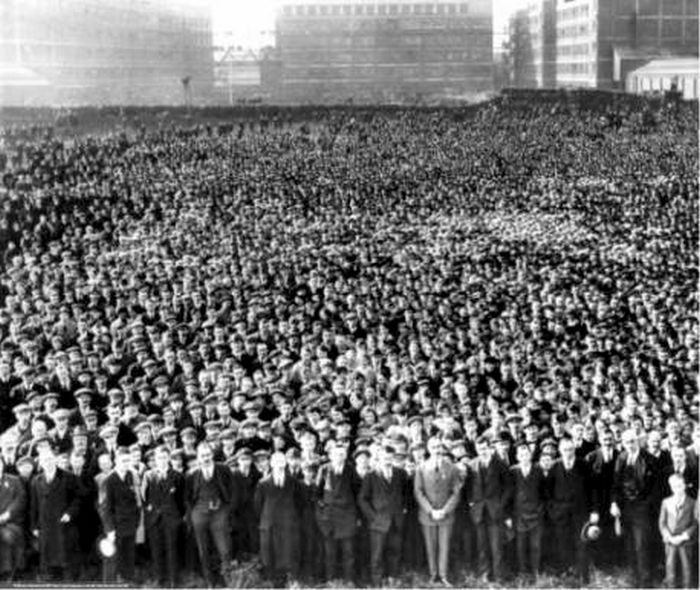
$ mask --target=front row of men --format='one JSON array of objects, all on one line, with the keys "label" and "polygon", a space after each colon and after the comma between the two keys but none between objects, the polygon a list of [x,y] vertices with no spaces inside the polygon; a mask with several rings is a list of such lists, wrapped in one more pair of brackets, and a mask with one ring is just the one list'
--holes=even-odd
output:
[{"label": "front row of men", "polygon": [[[386,577],[391,584],[399,574],[402,553],[412,529],[410,519],[419,522],[431,581],[447,587],[452,540],[460,536],[466,562],[475,542],[476,571],[481,578],[503,581],[506,575],[505,546],[514,539],[518,572],[536,576],[541,570],[545,527],[552,533],[554,561],[559,572],[571,567],[581,583],[588,582],[590,527],[599,529],[602,553],[612,549],[611,539],[621,534],[628,549],[627,560],[637,585],[649,586],[653,520],[657,521],[666,552],[666,584],[673,585],[679,563],[683,586],[691,587],[698,512],[694,499],[687,495],[684,478],[674,474],[668,480],[672,494],[659,505],[653,490],[660,480],[631,430],[623,435],[624,451],[615,457],[601,454],[599,467],[610,463],[612,478],[604,484],[594,456],[585,461],[577,457],[573,441],[563,438],[559,446],[560,458],[547,470],[534,461],[528,444],[517,446],[517,464],[510,468],[496,456],[487,437],[476,441],[477,457],[466,465],[453,464],[439,438],[428,440],[428,456],[411,477],[395,464],[392,447],[383,447],[372,469],[361,477],[348,459],[345,446],[334,446],[313,480],[289,471],[284,453],[273,453],[269,471],[254,487],[251,506],[257,525],[256,547],[267,575],[280,585],[300,575],[300,564],[323,560],[325,579],[342,578],[347,585],[355,579],[357,554],[366,550],[371,584],[378,587]],[[133,582],[136,547],[140,533],[148,540],[154,572],[162,585],[175,587],[180,581],[180,530],[183,525],[194,535],[202,575],[210,587],[223,582],[221,565],[232,562],[232,520],[240,517],[245,485],[228,466],[215,462],[211,446],[202,442],[197,449],[198,466],[186,475],[172,468],[167,447],[156,448],[154,468],[138,476],[127,450],[116,451],[113,470],[97,475],[98,504],[105,540],[114,547],[114,558],[105,559],[106,576]],[[53,450],[40,454],[40,470],[26,486],[18,477],[3,473],[0,460],[0,573],[11,572],[22,560],[22,540],[27,523],[37,545],[42,573],[56,577],[67,564],[66,553],[80,508],[80,480],[70,472],[58,468]],[[314,547],[319,532],[322,542]]]}]

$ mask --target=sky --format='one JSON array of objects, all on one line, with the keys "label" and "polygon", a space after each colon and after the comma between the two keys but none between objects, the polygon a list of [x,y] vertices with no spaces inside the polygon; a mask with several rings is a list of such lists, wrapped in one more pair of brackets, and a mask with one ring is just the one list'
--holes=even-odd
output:
[{"label": "sky", "polygon": [[[215,45],[229,44],[246,48],[257,49],[263,46],[274,44],[274,35],[273,35],[276,6],[282,0],[210,0],[212,5],[212,15]],[[494,31],[500,31],[513,10],[517,8],[524,0],[493,0],[494,6]]]}]

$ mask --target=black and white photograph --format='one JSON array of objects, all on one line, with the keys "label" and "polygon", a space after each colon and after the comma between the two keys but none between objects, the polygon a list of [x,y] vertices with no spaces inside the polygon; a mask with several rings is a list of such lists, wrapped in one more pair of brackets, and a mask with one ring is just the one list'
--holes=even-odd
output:
[{"label": "black and white photograph", "polygon": [[0,588],[581,589],[698,588],[700,430],[698,0],[0,0]]}]

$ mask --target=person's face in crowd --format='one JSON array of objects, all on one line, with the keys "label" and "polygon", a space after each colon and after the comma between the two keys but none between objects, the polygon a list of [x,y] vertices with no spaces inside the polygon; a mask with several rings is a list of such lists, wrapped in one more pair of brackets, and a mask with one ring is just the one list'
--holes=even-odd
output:
[{"label": "person's face in crowd", "polygon": [[650,431],[647,436],[647,446],[650,453],[656,454],[660,451],[661,447],[661,434],[657,431]]},{"label": "person's face in crowd", "polygon": [[208,468],[212,467],[214,462],[213,457],[213,451],[209,445],[201,445],[197,451],[197,460],[200,467],[204,468]]},{"label": "person's face in crowd", "polygon": [[673,474],[675,475],[670,476],[668,482],[671,489],[672,495],[677,498],[681,498],[685,496],[687,488],[687,484],[683,477]]},{"label": "person's face in crowd", "polygon": [[88,440],[86,436],[82,435],[73,435],[73,441],[74,451],[82,455],[87,451],[88,444]]},{"label": "person's face in crowd", "polygon": [[284,454],[280,452],[276,452],[271,455],[270,460],[270,468],[272,472],[275,476],[283,476],[285,472],[287,466],[287,462],[286,458]]},{"label": "person's face in crowd", "polygon": [[48,473],[53,473],[57,467],[57,458],[55,454],[50,450],[46,450],[39,453],[39,464],[44,471]]},{"label": "person's face in crowd", "polygon": [[70,466],[71,470],[75,473],[82,473],[83,468],[85,464],[85,455],[75,452],[70,455]]},{"label": "person's face in crowd", "polygon": [[632,455],[636,455],[639,450],[639,441],[636,433],[630,430],[626,430],[622,435],[622,443],[623,447],[628,454]]},{"label": "person's face in crowd", "polygon": [[676,446],[672,448],[671,453],[671,458],[673,462],[674,468],[680,469],[684,469],[686,465],[686,451],[681,447]]},{"label": "person's face in crowd", "polygon": [[170,454],[168,450],[164,448],[158,448],[154,454],[155,468],[162,473],[164,473],[168,471],[170,464]]},{"label": "person's face in crowd", "polygon": [[31,434],[33,439],[38,439],[46,436],[47,432],[47,426],[45,421],[41,419],[37,419],[32,421],[31,428]]},{"label": "person's face in crowd", "polygon": [[560,454],[563,460],[570,462],[575,459],[575,446],[573,440],[565,439],[560,442],[559,449]]},{"label": "person's face in crowd", "polygon": [[345,447],[337,444],[331,445],[328,455],[331,463],[334,467],[338,467],[344,465],[347,455],[347,451]]}]

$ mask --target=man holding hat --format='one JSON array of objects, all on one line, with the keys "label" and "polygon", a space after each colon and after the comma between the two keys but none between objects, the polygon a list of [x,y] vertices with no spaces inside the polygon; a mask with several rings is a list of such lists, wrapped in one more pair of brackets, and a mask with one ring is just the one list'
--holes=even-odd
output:
[{"label": "man holding hat", "polygon": [[117,573],[122,582],[134,582],[136,532],[140,520],[141,504],[140,493],[136,476],[133,470],[130,450],[120,447],[115,454],[115,467],[111,474],[106,477],[104,484],[104,502],[102,514],[106,536],[110,540],[116,544]]}]

